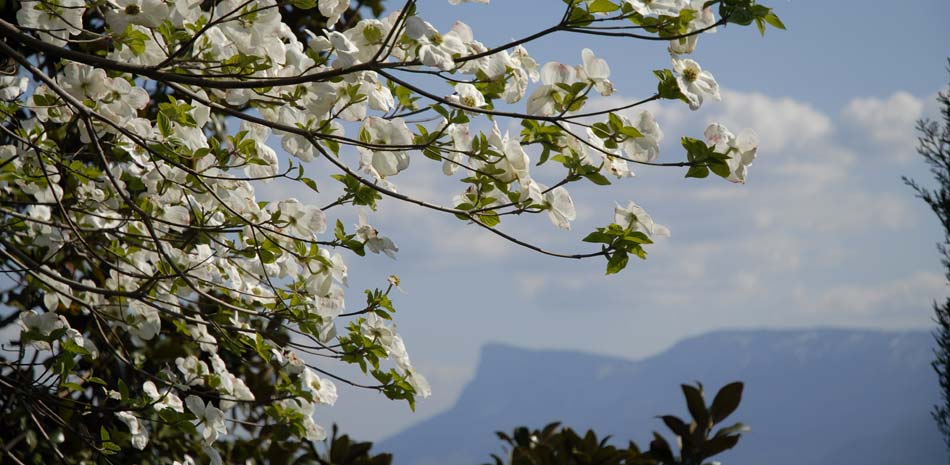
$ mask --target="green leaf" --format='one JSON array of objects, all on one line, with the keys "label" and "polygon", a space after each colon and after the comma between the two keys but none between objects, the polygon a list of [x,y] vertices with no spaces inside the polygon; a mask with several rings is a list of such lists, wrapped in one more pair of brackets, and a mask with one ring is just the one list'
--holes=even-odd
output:
[{"label": "green leaf", "polygon": [[713,423],[718,423],[722,421],[737,409],[741,400],[743,389],[743,383],[739,382],[733,382],[721,388],[715,397],[711,406],[710,413]]},{"label": "green leaf", "polygon": [[722,428],[716,432],[715,437],[725,436],[742,433],[752,430],[747,425],[741,422],[738,422],[730,426]]},{"label": "green leaf", "polygon": [[604,123],[594,123],[591,128],[595,136],[601,139],[605,139],[611,136],[610,131],[608,126]]},{"label": "green leaf", "polygon": [[596,19],[587,11],[581,8],[573,8],[571,11],[570,17],[567,23],[569,26],[576,27],[582,27],[587,26]]},{"label": "green leaf", "polygon": [[481,222],[487,226],[493,227],[499,224],[500,220],[499,216],[492,211],[486,211],[478,216],[478,218]]},{"label": "green leaf", "polygon": [[605,243],[610,244],[615,238],[601,231],[594,231],[581,240],[590,243]]},{"label": "green leaf", "polygon": [[84,389],[79,384],[72,382],[63,382],[65,383],[61,383],[60,387],[68,389],[70,391],[74,392],[78,391],[82,391]]},{"label": "green leaf", "polygon": [[625,126],[618,131],[623,135],[624,135],[630,138],[642,138],[643,134],[636,128],[631,126]]},{"label": "green leaf", "polygon": [[660,417],[666,426],[676,435],[681,437],[685,437],[689,432],[689,427],[684,421],[677,417],[672,415],[666,415]]},{"label": "green leaf", "polygon": [[129,391],[128,387],[124,381],[120,378],[117,382],[118,389],[121,396],[122,401],[124,402],[129,400]]},{"label": "green leaf", "polygon": [[684,383],[681,387],[686,400],[688,409],[694,420],[700,428],[707,429],[709,425],[710,418],[703,397],[701,389]]},{"label": "green leaf", "polygon": [[609,0],[595,0],[588,5],[588,12],[592,14],[603,13],[607,13],[615,11],[621,8]]},{"label": "green leaf", "polygon": [[706,178],[709,174],[709,168],[704,165],[694,165],[689,168],[685,176],[687,178]]},{"label": "green leaf", "polygon": [[422,151],[423,155],[430,159],[434,161],[442,161],[441,150],[437,147],[431,145],[426,147]]},{"label": "green leaf", "polygon": [[638,231],[632,231],[624,236],[624,240],[631,243],[636,244],[652,244],[653,242],[647,235],[642,232]]},{"label": "green leaf", "polygon": [[767,23],[778,29],[782,30],[786,30],[786,26],[784,24],[777,15],[770,11],[764,18]]},{"label": "green leaf", "polygon": [[606,272],[607,275],[614,274],[619,272],[625,268],[629,260],[629,257],[626,251],[621,250],[617,250],[609,257]]},{"label": "green leaf", "polygon": [[709,458],[734,447],[738,442],[741,436],[737,435],[732,435],[728,436],[715,437],[702,445],[701,449],[701,453],[705,458]]},{"label": "green leaf", "polygon": [[719,176],[727,179],[731,172],[728,165],[723,162],[711,162],[707,166],[713,173]]},{"label": "green leaf", "polygon": [[304,177],[299,180],[302,182],[315,192],[319,192],[317,185],[315,181],[309,178]]},{"label": "green leaf", "polygon": [[269,351],[270,347],[269,345],[265,343],[263,337],[259,334],[255,334],[255,350],[260,357],[264,360],[270,360],[270,355]]},{"label": "green leaf", "polygon": [[331,140],[328,139],[323,141],[323,144],[327,146],[327,147],[333,154],[338,155],[339,155],[340,144],[338,142]]},{"label": "green leaf", "polygon": [[706,143],[701,140],[689,137],[683,137],[681,140],[681,144],[687,152],[690,161],[699,159],[702,160],[707,157],[711,150],[706,144]]},{"label": "green leaf", "polygon": [[432,105],[431,108],[433,110],[441,116],[448,120],[451,120],[452,118],[449,113],[445,108],[440,105]]},{"label": "green leaf", "polygon": [[654,438],[650,444],[650,450],[651,454],[660,459],[664,463],[675,463],[673,453],[667,441],[662,436],[655,432],[653,432]]},{"label": "green leaf", "polygon": [[117,444],[110,441],[106,441],[101,443],[101,452],[105,455],[113,455],[121,451],[121,447]]},{"label": "green leaf", "polygon": [[172,128],[170,119],[166,116],[164,112],[159,112],[157,116],[157,124],[161,135],[165,138],[171,136],[172,132]]},{"label": "green leaf", "polygon": [[608,179],[598,172],[590,172],[583,176],[592,182],[597,185],[609,185],[612,183]]},{"label": "green leaf", "polygon": [[618,131],[624,127],[623,120],[622,122],[621,118],[614,113],[610,112],[608,117],[610,126],[614,131]]},{"label": "green leaf", "polygon": [[142,55],[145,51],[146,46],[146,42],[150,40],[149,36],[140,31],[133,29],[131,25],[128,25],[124,32],[121,35],[118,40],[119,43],[128,46],[136,56]]},{"label": "green leaf", "polygon": [[666,69],[661,70],[655,70],[654,73],[659,81],[657,89],[657,92],[660,98],[676,100],[679,99],[685,99],[673,74],[672,70]]},{"label": "green leaf", "polygon": [[292,0],[291,2],[294,7],[304,10],[308,10],[313,8],[317,5],[316,0]]}]

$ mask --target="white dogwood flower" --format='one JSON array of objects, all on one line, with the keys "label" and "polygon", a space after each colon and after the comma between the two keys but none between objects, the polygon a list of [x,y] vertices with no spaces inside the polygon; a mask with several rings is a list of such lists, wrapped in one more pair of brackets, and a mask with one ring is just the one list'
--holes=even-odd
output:
[{"label": "white dogwood flower", "polygon": [[135,24],[145,26],[149,28],[155,28],[159,26],[161,22],[168,18],[170,11],[169,6],[161,0],[113,0],[115,8],[105,11],[105,17],[107,22],[113,31],[120,32],[124,31],[129,24]]},{"label": "white dogwood flower", "polygon": [[[366,119],[363,123],[363,130],[366,135],[366,143],[382,146],[404,146],[412,144],[413,140],[412,135],[405,123],[401,118],[389,120],[373,116]],[[363,154],[364,164],[371,166],[380,177],[392,176],[409,167],[409,157],[406,149],[394,149],[390,150],[360,147],[361,154]]]},{"label": "white dogwood flower", "polygon": [[650,236],[659,236],[670,237],[670,230],[665,226],[655,223],[650,215],[641,207],[631,200],[625,208],[619,205],[615,207],[614,223],[619,225],[624,228],[631,227],[633,231],[637,231],[642,232]]},{"label": "white dogwood flower", "polygon": [[653,115],[648,111],[644,110],[637,115],[632,122],[628,121],[626,117],[622,117],[624,124],[635,127],[642,135],[642,137],[631,137],[626,140],[620,145],[629,158],[642,162],[653,162],[658,158],[660,149],[659,144],[662,140],[663,134]]},{"label": "white dogwood flower", "polygon": [[456,29],[441,35],[436,28],[429,23],[416,16],[412,16],[406,20],[406,35],[419,43],[417,54],[420,61],[425,65],[439,68],[446,71],[451,70],[455,65],[453,55],[461,55],[466,53],[467,49],[464,39]]},{"label": "white dogwood flower", "polygon": [[[32,331],[41,337],[47,338],[55,331],[69,327],[64,317],[54,312],[47,312],[39,314],[32,310],[30,310],[20,314],[19,325],[23,331]],[[45,341],[35,340],[30,343],[39,350],[51,350],[50,342]]]},{"label": "white dogwood flower", "polygon": [[180,413],[184,412],[183,404],[181,399],[167,388],[160,392],[152,381],[146,381],[143,385],[143,391],[150,400],[154,403],[153,407],[157,412],[168,408]]},{"label": "white dogwood flower", "polygon": [[582,50],[582,66],[578,69],[579,79],[584,80],[589,80],[593,85],[595,90],[603,96],[610,96],[614,91],[613,85],[608,79],[610,72],[610,68],[605,59],[596,57],[591,49],[586,48]]},{"label": "white dogwood flower", "polygon": [[716,100],[721,100],[719,88],[718,84],[711,73],[703,70],[696,61],[689,59],[683,59],[673,58],[673,65],[677,83],[681,91],[688,101],[691,109],[695,110],[699,109],[703,101],[705,94]]},{"label": "white dogwood flower", "polygon": [[139,450],[143,450],[147,444],[149,440],[148,432],[144,428],[138,418],[128,412],[123,411],[116,413],[116,417],[127,425],[129,429],[131,437],[130,438],[132,446]]},{"label": "white dogwood flower", "polygon": [[687,6],[688,2],[684,0],[626,0],[624,1],[632,7],[634,11],[644,16],[655,15],[677,16],[682,9]]},{"label": "white dogwood flower", "polygon": [[716,152],[727,154],[731,157],[725,161],[730,169],[730,174],[726,179],[735,183],[745,183],[748,169],[756,157],[758,143],[757,136],[754,131],[746,129],[737,137],[730,132],[725,126],[714,122],[708,126],[704,133],[708,146],[713,147]]},{"label": "white dogwood flower", "polygon": [[190,395],[185,399],[185,403],[188,409],[196,416],[197,426],[203,426],[201,434],[207,444],[213,443],[222,434],[227,434],[223,411],[213,406],[210,402],[205,403],[198,397],[194,395]]},{"label": "white dogwood flower", "polygon": [[368,224],[365,211],[360,211],[358,215],[358,222],[356,226],[356,235],[364,242],[366,249],[375,254],[383,253],[391,258],[395,259],[395,253],[399,250],[395,243],[390,238],[379,235],[375,228]]},{"label": "white dogwood flower", "polygon": [[72,34],[78,34],[82,25],[82,20],[86,4],[83,0],[59,0],[54,2],[25,1],[20,3],[20,8],[17,12],[16,16],[19,26],[28,30],[35,30],[41,40],[60,47],[64,46]]},{"label": "white dogwood flower", "polygon": [[563,187],[558,187],[544,194],[544,201],[549,206],[548,213],[553,224],[562,229],[570,230],[570,223],[576,219],[576,213],[573,201],[568,191]]},{"label": "white dogwood flower", "polygon": [[563,95],[563,91],[556,85],[560,83],[565,84],[572,84],[577,81],[577,72],[575,67],[556,62],[548,62],[541,68],[540,77],[542,85],[537,88],[528,99],[527,104],[527,112],[532,115],[547,116],[555,114],[559,96]]},{"label": "white dogwood flower", "polygon": [[455,86],[455,94],[452,95],[446,98],[446,100],[464,107],[477,108],[484,106],[486,103],[484,96],[474,85],[467,83],[461,83]]},{"label": "white dogwood flower", "polygon": [[349,7],[350,0],[319,0],[317,5],[321,14],[327,18],[326,24],[329,26],[335,25],[339,20],[340,17]]},{"label": "white dogwood flower", "polygon": [[29,85],[29,81],[26,77],[8,76],[0,76],[0,101],[10,101],[16,99],[27,91]]}]

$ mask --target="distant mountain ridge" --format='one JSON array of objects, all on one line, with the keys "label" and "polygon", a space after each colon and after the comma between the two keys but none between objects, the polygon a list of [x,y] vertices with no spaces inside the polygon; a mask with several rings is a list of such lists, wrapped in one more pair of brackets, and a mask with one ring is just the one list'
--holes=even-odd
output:
[{"label": "distant mountain ridge", "polygon": [[476,374],[453,407],[381,442],[378,449],[394,453],[396,465],[474,465],[487,462],[490,454],[502,451],[493,432],[521,425],[537,427],[556,420],[579,430],[592,427],[601,435],[610,435],[621,443],[631,438],[646,447],[650,430],[664,431],[656,415],[671,413],[686,416],[678,385],[699,380],[705,384],[709,395],[728,382],[740,380],[747,384],[743,404],[730,420],[747,422],[753,429],[734,450],[721,455],[723,463],[741,465],[943,465],[948,463],[942,440],[928,411],[940,396],[931,366],[933,339],[928,331],[819,330],[754,330],[720,331],[687,339],[659,354],[639,361],[568,351],[532,350],[494,344],[484,346]]}]

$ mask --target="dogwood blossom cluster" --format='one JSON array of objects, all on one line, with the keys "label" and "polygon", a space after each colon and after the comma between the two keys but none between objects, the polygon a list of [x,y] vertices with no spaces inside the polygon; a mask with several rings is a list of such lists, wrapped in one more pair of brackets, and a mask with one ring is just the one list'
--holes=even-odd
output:
[{"label": "dogwood blossom cluster", "polygon": [[[592,253],[553,252],[503,232],[501,222],[525,214],[545,214],[556,229],[570,230],[578,215],[569,185],[582,181],[602,185],[634,177],[639,165],[686,167],[688,177],[703,177],[710,171],[732,182],[744,183],[758,146],[749,131],[736,136],[718,123],[708,127],[705,142],[683,138],[687,161],[659,156],[664,134],[655,116],[637,105],[662,99],[686,102],[692,110],[721,95],[715,77],[686,55],[695,49],[698,36],[736,17],[774,22],[747,0],[674,0],[570,1],[560,22],[543,34],[594,34],[603,22],[669,39],[670,68],[657,70],[657,92],[640,102],[606,110],[587,110],[589,101],[627,92],[604,58],[585,46],[557,61],[540,63],[529,53],[530,39],[488,46],[461,20],[440,31],[413,0],[379,18],[357,16],[360,6],[344,0],[279,3],[274,0],[116,0],[100,2],[21,1],[15,24],[0,20],[1,48],[18,66],[16,74],[0,77],[0,199],[0,261],[39,297],[28,300],[18,318],[22,343],[49,360],[57,381],[46,387],[59,395],[89,405],[100,434],[85,445],[105,454],[148,449],[169,436],[186,437],[195,445],[191,453],[168,458],[175,463],[194,463],[193,454],[223,464],[224,441],[261,434],[282,444],[324,439],[319,413],[338,399],[337,383],[357,384],[410,403],[431,393],[427,380],[413,365],[393,318],[396,277],[354,299],[347,262],[370,253],[397,258],[397,244],[370,223],[383,197],[443,212],[544,254],[570,258],[605,257],[609,274],[625,267],[630,254],[645,258],[644,246],[670,232],[633,201],[615,207],[612,221],[582,240],[601,245]],[[429,167],[460,181],[460,188],[437,199],[417,199],[401,193],[401,173]],[[264,202],[259,188],[273,182],[303,185],[311,194]],[[321,29],[293,29],[283,16],[296,7],[325,19]],[[357,383],[333,373],[338,363],[355,364],[374,384]],[[546,162],[562,169],[539,170]]]}]

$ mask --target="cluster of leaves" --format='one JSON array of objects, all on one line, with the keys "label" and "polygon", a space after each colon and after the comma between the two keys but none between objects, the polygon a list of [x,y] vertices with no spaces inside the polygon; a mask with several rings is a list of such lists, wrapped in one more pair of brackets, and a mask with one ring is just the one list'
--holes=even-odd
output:
[{"label": "cluster of leaves", "polygon": [[688,161],[692,163],[685,176],[696,178],[704,178],[708,176],[710,172],[724,178],[728,178],[731,172],[727,162],[731,158],[729,153],[723,153],[717,152],[711,147],[702,141],[694,138],[686,137],[682,137],[682,146],[686,149]]},{"label": "cluster of leaves", "polygon": [[[695,10],[683,10],[674,15],[645,16],[637,12],[629,2],[621,0],[563,0],[567,4],[578,4],[587,2],[587,9],[574,9],[570,18],[571,26],[588,26],[594,22],[597,14],[613,14],[620,13],[632,23],[643,28],[647,32],[654,33],[661,37],[677,36],[689,32],[689,23],[694,20],[697,13]],[[786,30],[785,26],[773,9],[757,3],[753,0],[709,0],[702,4],[704,8],[718,5],[718,12],[724,22],[747,26],[755,23],[760,33],[764,36],[767,24],[777,29]]]},{"label": "cluster of leaves", "polygon": [[392,461],[392,455],[387,453],[375,454],[370,453],[372,446],[372,442],[362,442],[351,439],[348,435],[340,435],[337,426],[333,425],[332,435],[327,441],[326,453],[316,457],[318,465],[390,465]]},{"label": "cluster of leaves", "polygon": [[763,5],[757,4],[752,0],[735,0],[733,1],[722,1],[719,13],[730,22],[736,24],[746,26],[755,23],[761,35],[765,35],[767,24],[777,29],[785,30],[786,26],[772,9]]},{"label": "cluster of leaves", "polygon": [[501,432],[495,433],[506,445],[507,455],[503,457],[493,454],[493,463],[485,465],[694,465],[705,464],[707,460],[737,445],[742,432],[748,431],[748,427],[740,422],[713,432],[714,428],[736,410],[741,400],[743,384],[737,381],[723,387],[715,397],[711,405],[706,405],[701,384],[696,386],[681,385],[692,420],[688,423],[672,414],[659,417],[675,436],[680,448],[678,455],[660,433],[654,432],[648,449],[643,450],[631,440],[625,448],[609,444],[610,437],[599,438],[591,429],[581,436],[569,427],[560,427],[560,423],[552,423],[539,430],[533,430],[523,427],[516,428],[511,435]]},{"label": "cluster of leaves", "polygon": [[625,268],[631,254],[642,259],[646,259],[646,252],[642,245],[654,243],[647,235],[630,227],[622,227],[614,222],[606,227],[599,228],[594,232],[585,237],[584,242],[604,244],[604,250],[609,251],[608,263],[606,274],[618,273]]}]

